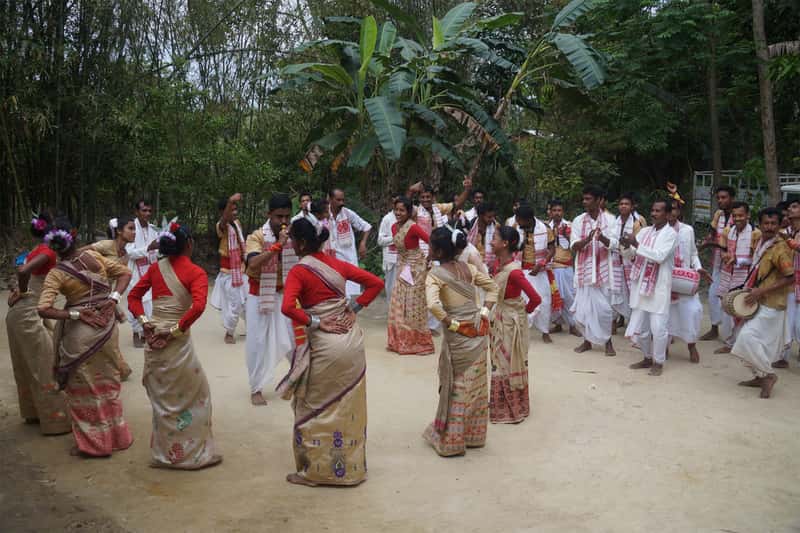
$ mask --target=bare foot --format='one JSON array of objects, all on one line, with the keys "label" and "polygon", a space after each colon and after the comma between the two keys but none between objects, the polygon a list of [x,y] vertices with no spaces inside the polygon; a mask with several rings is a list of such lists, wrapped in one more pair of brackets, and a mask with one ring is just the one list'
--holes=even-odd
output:
[{"label": "bare foot", "polygon": [[286,481],[293,484],[301,485],[311,487],[316,487],[317,485],[296,473],[287,474]]},{"label": "bare foot", "polygon": [[585,340],[582,344],[575,348],[574,347],[574,352],[577,353],[582,353],[591,350],[592,346],[590,342],[586,341]]},{"label": "bare foot", "polygon": [[789,364],[787,360],[785,360],[781,359],[772,363],[772,368],[781,369],[785,369],[789,367]]},{"label": "bare foot", "polygon": [[649,372],[650,377],[651,376],[658,376],[662,375],[663,369],[663,364],[654,363],[651,368]]},{"label": "bare foot", "polygon": [[224,342],[227,344],[236,344],[236,340],[234,336],[229,333],[226,333],[224,338]]},{"label": "bare foot", "polygon": [[629,365],[630,370],[631,369],[642,369],[651,368],[653,365],[653,360],[648,358],[646,358],[640,361],[640,362]]},{"label": "bare foot", "polygon": [[542,341],[547,344],[549,344],[553,342],[549,334],[548,333],[544,333],[543,335],[542,333]]},{"label": "bare foot", "polygon": [[760,388],[762,384],[763,378],[757,377],[754,378],[746,381],[742,381],[737,384],[740,386],[756,388]]},{"label": "bare foot", "polygon": [[143,337],[139,334],[134,332],[133,337],[133,343],[135,348],[143,348],[144,346],[144,342]]},{"label": "bare foot", "polygon": [[699,340],[704,341],[712,340],[717,339],[719,335],[717,326],[712,326],[710,330],[702,336],[701,336]]},{"label": "bare foot", "polygon": [[561,324],[556,324],[550,329],[550,333],[559,333],[563,331],[563,328]]},{"label": "bare foot", "polygon": [[617,324],[616,322],[612,322],[612,328],[611,332],[612,336],[617,334]]},{"label": "bare foot", "polygon": [[777,375],[773,374],[769,374],[762,379],[761,386],[760,398],[766,399],[770,398],[771,392],[774,386],[778,379]]},{"label": "bare foot", "polygon": [[605,355],[611,357],[616,356],[616,352],[613,346],[613,344],[611,340],[610,340],[606,343],[605,348]]},{"label": "bare foot", "polygon": [[[571,326],[569,330],[569,333],[574,336],[579,337],[581,337],[581,335],[577,328],[575,326]],[[800,358],[800,354],[798,357]]]},{"label": "bare foot", "polygon": [[731,347],[726,346],[722,346],[714,351],[714,354],[727,354],[731,353]]},{"label": "bare foot", "polygon": [[690,344],[689,346],[690,362],[696,364],[700,362],[700,357],[695,344]]},{"label": "bare foot", "polygon": [[252,394],[251,395],[251,403],[256,406],[266,406],[268,402],[264,398],[261,392],[259,390],[259,392]]}]

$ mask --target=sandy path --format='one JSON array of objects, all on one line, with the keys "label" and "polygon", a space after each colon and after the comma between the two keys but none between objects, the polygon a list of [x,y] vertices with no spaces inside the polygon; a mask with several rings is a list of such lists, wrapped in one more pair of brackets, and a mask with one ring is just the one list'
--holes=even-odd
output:
[{"label": "sandy path", "polygon": [[[385,323],[378,305],[359,320],[367,331],[369,423],[368,460],[370,481],[352,489],[309,489],[287,485],[283,476],[292,469],[290,407],[271,393],[266,409],[249,406],[242,338],[236,346],[223,345],[219,314],[210,307],[191,333],[211,385],[216,439],[225,458],[222,466],[199,472],[174,472],[147,468],[151,410],[141,383],[142,354],[131,346],[128,326],[122,326],[122,348],[135,373],[123,389],[125,415],[137,440],[132,448],[109,459],[83,460],[68,456],[71,437],[40,438],[36,429],[19,423],[5,329],[0,336],[0,427],[5,460],[21,455],[13,484],[43,483],[47,489],[22,491],[29,498],[45,498],[51,503],[43,506],[16,504],[14,521],[5,512],[21,492],[8,482],[0,490],[0,525],[17,531],[43,522],[49,512],[72,524],[64,499],[80,502],[79,510],[92,509],[99,524],[106,520],[132,531],[377,531],[489,531],[716,531],[753,532],[799,530],[800,472],[797,414],[800,397],[800,372],[793,360],[791,371],[782,371],[771,401],[758,400],[756,391],[735,386],[749,373],[731,356],[713,356],[713,343],[701,343],[701,365],[690,365],[685,347],[677,345],[661,379],[626,369],[638,356],[621,337],[616,337],[618,357],[608,358],[598,351],[580,355],[572,353],[576,338],[557,334],[551,347],[534,340],[531,347],[532,416],[519,426],[490,426],[487,447],[460,458],[440,459],[419,436],[434,414],[437,388],[436,356],[399,358],[384,351]],[[5,295],[1,295],[0,314],[5,316]]]}]

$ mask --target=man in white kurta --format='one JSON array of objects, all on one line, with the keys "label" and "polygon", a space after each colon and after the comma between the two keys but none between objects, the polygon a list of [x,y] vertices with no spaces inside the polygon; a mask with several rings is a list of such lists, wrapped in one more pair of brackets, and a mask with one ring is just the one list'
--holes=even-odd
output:
[{"label": "man in white kurta", "polygon": [[313,199],[311,194],[304,191],[299,195],[299,199],[300,211],[290,220],[293,222],[302,218],[306,218],[310,212],[311,204]]},{"label": "man in white kurta", "polygon": [[384,285],[387,302],[391,299],[392,292],[396,279],[397,250],[393,242],[392,227],[397,221],[393,208],[382,219],[379,227],[378,240],[378,244],[382,249],[382,267],[384,274]]},{"label": "man in white kurta", "polygon": [[[129,267],[132,273],[132,279],[128,286],[128,291],[137,284],[139,280],[147,271],[152,263],[156,262],[158,258],[158,229],[149,222],[153,212],[151,203],[140,199],[135,206],[135,238],[133,242],[127,244],[125,248],[129,259]],[[140,348],[144,347],[143,330],[141,323],[130,312],[126,310],[129,323],[133,331],[133,342],[135,347]],[[145,314],[149,319],[152,314],[152,292],[148,291],[142,299]]]},{"label": "man in white kurta", "polygon": [[[330,226],[330,237],[332,246],[338,259],[348,262],[355,266],[359,265],[359,259],[366,256],[367,250],[366,245],[368,236],[372,226],[353,211],[345,207],[345,193],[340,189],[333,189],[329,196],[331,217]],[[361,293],[361,287],[358,283],[347,281],[346,288],[346,297],[351,298]],[[357,249],[356,244],[355,231],[361,232],[361,239]]]},{"label": "man in white kurta", "polygon": [[572,223],[570,245],[573,252],[576,256],[575,269],[575,299],[571,311],[585,341],[573,351],[580,353],[590,350],[593,344],[605,345],[606,356],[616,355],[611,339],[613,318],[612,297],[619,290],[612,275],[611,251],[618,249],[619,241],[614,217],[600,208],[605,192],[595,186],[590,185],[583,188],[583,205],[586,212],[575,218]]},{"label": "man in white kurta", "polygon": [[719,244],[725,229],[733,226],[732,206],[735,200],[735,189],[728,186],[721,186],[715,192],[718,208],[711,220],[712,228],[699,249],[712,248],[712,280],[708,292],[708,301],[711,326],[710,330],[702,336],[700,340],[712,340],[719,337],[719,328],[724,316],[720,297],[718,296],[722,262],[722,254],[726,249]]},{"label": "man in white kurta", "polygon": [[[703,316],[703,309],[699,294],[690,295],[673,293],[671,303],[668,330],[670,337],[680,339],[688,344],[691,363],[699,363],[699,354],[696,347],[700,332],[701,323]],[[698,253],[695,238],[694,228],[679,221],[681,210],[679,202],[674,202],[669,223],[678,233],[678,245],[675,251],[674,259],[675,267],[690,269],[704,273]]]},{"label": "man in white kurta", "polygon": [[786,313],[790,334],[786,341],[786,345],[781,358],[773,364],[773,368],[788,368],[793,341],[800,345],[800,284],[797,283],[800,279],[800,200],[793,200],[788,202],[787,208],[788,212],[789,226],[781,231],[785,238],[788,246],[793,252],[792,256],[795,273],[795,281],[787,297],[787,304]]},{"label": "man in white kurta", "polygon": [[249,290],[245,308],[247,333],[245,343],[246,360],[252,405],[267,405],[261,391],[274,379],[275,368],[282,359],[290,359],[296,343],[291,321],[281,311],[283,286],[289,271],[298,261],[288,235],[291,212],[291,201],[287,195],[274,195],[270,200],[267,220],[262,227],[248,236],[245,248]]},{"label": "man in white kurta", "polygon": [[563,304],[561,311],[554,314],[552,318],[556,326],[551,332],[560,332],[566,324],[571,335],[581,336],[575,326],[575,320],[570,310],[573,306],[575,297],[573,258],[570,249],[571,223],[563,219],[563,203],[559,200],[551,200],[548,204],[548,211],[551,217],[548,223],[554,238],[554,255],[550,264]]},{"label": "man in white kurta", "polygon": [[529,205],[523,204],[517,210],[515,227],[520,235],[520,241],[523,245],[521,255],[522,270],[526,272],[528,280],[541,298],[541,303],[528,317],[529,327],[535,327],[542,335],[543,342],[551,344],[550,328],[552,309],[552,297],[550,281],[547,266],[554,253],[554,241],[551,230],[545,223],[535,217],[532,209]]},{"label": "man in white kurta", "polygon": [[621,241],[624,254],[634,260],[631,275],[630,303],[632,311],[630,320],[626,331],[626,337],[637,343],[644,355],[643,360],[630,366],[633,369],[650,368],[650,375],[657,376],[662,373],[669,341],[668,327],[671,301],[672,272],[674,264],[674,255],[678,242],[677,232],[668,224],[668,216],[671,210],[671,200],[656,200],[651,209],[652,226],[642,229],[638,236],[624,237]]},{"label": "man in white kurta", "polygon": [[239,319],[243,318],[247,291],[247,278],[244,272],[244,257],[245,241],[241,225],[238,219],[238,203],[241,199],[241,194],[237,193],[219,202],[220,218],[216,225],[216,233],[219,240],[218,251],[220,262],[220,269],[216,278],[209,302],[211,306],[221,311],[223,327],[225,331],[224,342],[228,344],[236,344],[236,331]]},{"label": "man in white kurta", "polygon": [[475,220],[478,216],[478,208],[485,200],[485,195],[484,191],[479,189],[475,189],[472,193],[471,199],[473,206],[469,210],[464,213],[464,217],[469,225],[472,225]]}]

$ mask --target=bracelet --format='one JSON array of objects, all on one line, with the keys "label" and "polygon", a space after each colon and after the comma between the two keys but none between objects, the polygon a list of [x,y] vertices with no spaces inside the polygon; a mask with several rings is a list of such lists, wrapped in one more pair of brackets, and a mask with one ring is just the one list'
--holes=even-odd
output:
[{"label": "bracelet", "polygon": [[270,247],[268,251],[276,253],[277,252],[281,252],[283,247],[279,242],[276,242]]},{"label": "bracelet", "polygon": [[461,325],[459,321],[451,319],[450,324],[447,329],[452,332],[457,332],[460,326]]},{"label": "bracelet", "polygon": [[307,327],[311,330],[315,330],[319,329],[320,325],[320,319],[319,317],[314,315],[310,315],[310,322]]},{"label": "bracelet", "polygon": [[139,315],[141,316],[137,317],[137,321],[142,325],[144,325],[150,323],[150,319],[145,315]]},{"label": "bracelet", "polygon": [[480,311],[480,315],[482,318],[486,318],[489,316],[490,312],[489,308],[485,306],[483,306]]},{"label": "bracelet", "polygon": [[174,338],[178,338],[184,335],[184,333],[180,328],[178,324],[175,324],[175,325],[171,327],[169,331],[170,335]]},{"label": "bracelet", "polygon": [[115,301],[118,304],[121,298],[121,294],[117,291],[113,291],[109,296],[109,299],[111,299]]},{"label": "bracelet", "polygon": [[360,310],[364,309],[362,305],[354,301],[350,304],[350,309],[353,313],[357,314]]},{"label": "bracelet", "polygon": [[69,319],[74,321],[80,319],[80,312],[76,310],[70,310],[69,313]]}]

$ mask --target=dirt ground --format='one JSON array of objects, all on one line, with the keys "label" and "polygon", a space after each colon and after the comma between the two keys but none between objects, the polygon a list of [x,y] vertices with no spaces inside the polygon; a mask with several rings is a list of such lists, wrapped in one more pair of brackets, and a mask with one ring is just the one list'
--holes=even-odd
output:
[{"label": "dirt ground", "polygon": [[[676,344],[660,379],[626,367],[639,356],[621,337],[615,337],[619,356],[608,359],[599,350],[579,355],[571,352],[578,339],[556,334],[552,346],[533,340],[530,353],[532,416],[521,425],[491,425],[486,447],[458,458],[441,459],[422,440],[421,433],[433,416],[437,397],[436,356],[401,357],[385,352],[385,309],[382,301],[363,313],[360,322],[367,332],[369,427],[368,453],[369,481],[356,488],[307,488],[288,485],[283,479],[293,468],[290,406],[270,392],[267,408],[249,405],[243,337],[235,347],[223,344],[219,313],[209,308],[191,333],[210,382],[214,408],[214,432],[225,462],[199,473],[148,469],[151,410],[140,380],[144,354],[132,347],[128,325],[122,326],[122,349],[135,372],[122,393],[126,417],[136,440],[132,448],[107,459],[70,458],[71,436],[45,437],[19,420],[5,328],[0,328],[0,521],[1,531],[309,531],[676,531],[716,531],[735,532],[800,531],[800,452],[797,409],[800,404],[800,371],[794,358],[791,369],[780,371],[772,400],[759,400],[756,390],[735,386],[750,373],[732,356],[712,355],[715,343],[701,343],[701,365],[690,365],[685,346]],[[5,316],[5,294],[0,294],[0,315]]]}]

